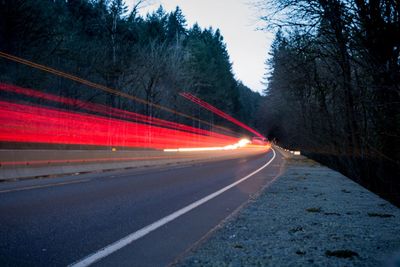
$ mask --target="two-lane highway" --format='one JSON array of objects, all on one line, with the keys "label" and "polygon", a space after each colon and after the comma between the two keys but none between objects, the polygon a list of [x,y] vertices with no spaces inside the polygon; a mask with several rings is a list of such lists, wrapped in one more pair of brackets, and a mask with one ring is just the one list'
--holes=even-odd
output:
[{"label": "two-lane highway", "polygon": [[99,174],[88,174],[50,179],[0,184],[0,266],[66,266],[72,264],[83,266],[93,263],[100,266],[165,266],[172,262],[262,188],[274,179],[279,173],[282,163],[281,155],[271,150],[267,153],[256,149],[252,155],[245,154],[242,158],[229,159],[180,166],[145,169],[116,171]]}]

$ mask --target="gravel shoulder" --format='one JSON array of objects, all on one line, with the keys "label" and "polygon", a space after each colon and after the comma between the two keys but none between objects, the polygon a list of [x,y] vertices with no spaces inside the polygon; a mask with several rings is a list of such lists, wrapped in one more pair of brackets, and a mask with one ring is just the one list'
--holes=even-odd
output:
[{"label": "gravel shoulder", "polygon": [[256,198],[251,200],[244,208],[227,220],[182,258],[173,266],[400,266],[400,209],[367,190],[341,174],[302,156],[292,156],[276,148],[278,153],[282,153],[286,159],[281,175],[273,184],[269,186]]}]

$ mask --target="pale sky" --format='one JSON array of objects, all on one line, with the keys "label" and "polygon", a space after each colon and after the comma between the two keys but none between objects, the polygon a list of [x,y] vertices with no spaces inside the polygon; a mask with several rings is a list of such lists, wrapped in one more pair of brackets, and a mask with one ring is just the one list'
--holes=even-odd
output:
[{"label": "pale sky", "polygon": [[[240,80],[247,86],[255,91],[261,92],[266,87],[261,83],[265,72],[265,62],[273,36],[269,33],[261,31],[255,31],[260,22],[257,17],[260,15],[249,5],[250,0],[153,0],[151,5],[143,8],[139,11],[143,14],[156,9],[161,4],[167,12],[173,11],[178,5],[182,10],[187,20],[188,28],[197,22],[203,29],[211,26],[215,29],[219,28],[226,44],[230,59],[233,64],[233,69],[236,79]],[[126,0],[127,5],[132,4],[133,0]]]}]

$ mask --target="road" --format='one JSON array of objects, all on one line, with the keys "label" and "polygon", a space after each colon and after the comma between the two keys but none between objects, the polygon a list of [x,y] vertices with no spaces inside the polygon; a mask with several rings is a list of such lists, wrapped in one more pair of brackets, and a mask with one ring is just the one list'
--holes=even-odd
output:
[{"label": "road", "polygon": [[[147,169],[124,170],[47,179],[4,183],[0,184],[0,266],[65,266],[75,263],[82,266],[91,254],[96,266],[167,266],[216,226],[278,175],[283,161],[280,155],[271,150],[267,153],[256,150],[252,156],[248,153],[241,158],[228,159],[197,163],[171,167],[159,167]],[[210,195],[222,189],[217,195]]]}]

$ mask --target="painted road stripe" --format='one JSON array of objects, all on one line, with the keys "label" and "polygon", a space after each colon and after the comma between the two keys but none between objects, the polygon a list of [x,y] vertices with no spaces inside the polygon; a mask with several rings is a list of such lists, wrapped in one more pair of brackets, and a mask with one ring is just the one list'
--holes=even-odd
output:
[{"label": "painted road stripe", "polygon": [[82,183],[90,181],[90,179],[83,179],[79,180],[76,180],[74,181],[57,183],[41,185],[32,186],[17,188],[12,189],[0,190],[0,193],[7,193],[21,191],[37,189],[44,188],[59,186],[62,186],[72,184]]},{"label": "painted road stripe", "polygon": [[235,182],[185,207],[149,225],[109,245],[86,257],[76,262],[69,265],[71,267],[83,267],[88,266],[111,254],[124,247],[128,245],[134,241],[144,236],[166,224],[185,214],[199,206],[209,201],[248,179],[265,168],[274,160],[276,155],[275,150],[271,148],[273,153],[273,157],[264,165],[246,176]]}]

